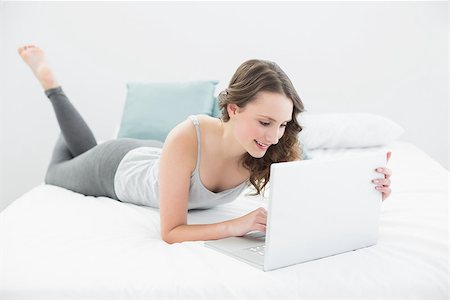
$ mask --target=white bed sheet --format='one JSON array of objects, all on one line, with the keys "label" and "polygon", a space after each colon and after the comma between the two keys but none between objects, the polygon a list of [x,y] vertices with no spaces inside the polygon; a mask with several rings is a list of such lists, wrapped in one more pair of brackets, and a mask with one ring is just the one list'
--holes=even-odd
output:
[{"label": "white bed sheet", "polygon": [[[389,148],[393,153],[389,166],[393,171],[391,196],[382,206],[379,241],[375,246],[269,272],[263,272],[249,265],[205,247],[202,242],[190,242],[168,245],[160,239],[158,210],[115,201],[105,197],[89,197],[51,185],[39,185],[19,198],[0,214],[0,299],[200,299],[356,299],[449,299],[448,223],[449,219],[449,172],[412,144],[397,141]],[[219,221],[242,215],[259,206],[265,206],[267,198],[242,196],[234,202],[208,210],[190,211],[189,223],[206,223]],[[347,155],[368,149],[316,150],[311,153],[314,158],[332,155]]]}]

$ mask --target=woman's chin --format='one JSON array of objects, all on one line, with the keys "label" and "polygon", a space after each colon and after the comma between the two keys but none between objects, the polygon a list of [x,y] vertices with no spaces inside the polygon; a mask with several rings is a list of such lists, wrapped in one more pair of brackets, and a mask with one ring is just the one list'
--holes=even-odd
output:
[{"label": "woman's chin", "polygon": [[246,148],[248,154],[254,158],[263,158],[266,153],[268,149],[269,148],[262,149],[264,148],[259,147],[255,142],[254,144],[250,145]]},{"label": "woman's chin", "polygon": [[253,150],[252,151],[248,151],[248,154],[255,158],[260,158],[264,157],[264,156],[266,153],[266,151],[260,151],[262,150],[257,151]]}]

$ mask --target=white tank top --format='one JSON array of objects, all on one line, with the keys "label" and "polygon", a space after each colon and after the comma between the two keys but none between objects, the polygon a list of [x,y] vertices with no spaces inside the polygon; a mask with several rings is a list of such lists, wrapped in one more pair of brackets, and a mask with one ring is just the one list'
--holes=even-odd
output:
[{"label": "white tank top", "polygon": [[[141,205],[159,208],[159,160],[162,149],[151,147],[138,147],[128,152],[123,158],[116,171],[114,181],[114,186],[116,194],[121,201]],[[236,187],[217,193],[211,191],[206,188],[201,181],[199,173],[200,159],[200,130],[198,120],[196,116],[189,116],[196,128],[197,134],[197,144],[198,148],[196,169],[191,173],[189,196],[188,209],[207,208],[233,201],[243,192],[248,185],[248,181],[245,181]]]}]

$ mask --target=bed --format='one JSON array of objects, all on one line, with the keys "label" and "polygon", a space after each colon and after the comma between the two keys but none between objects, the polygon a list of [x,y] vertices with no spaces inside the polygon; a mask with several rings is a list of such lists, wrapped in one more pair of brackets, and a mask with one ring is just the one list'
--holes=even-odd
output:
[{"label": "bed", "polygon": [[[389,165],[393,171],[391,196],[382,206],[378,243],[374,246],[268,272],[262,271],[204,246],[204,241],[178,243],[170,245],[160,239],[159,210],[120,202],[104,197],[85,196],[56,186],[41,184],[21,196],[0,214],[0,243],[1,247],[0,274],[0,299],[267,299],[449,299],[448,227],[449,223],[449,172],[417,147],[410,143],[398,140],[382,147],[393,152]],[[204,223],[215,222],[242,215],[259,206],[267,206],[267,197],[242,195],[233,202],[207,210],[189,211],[188,223]],[[309,151],[311,160],[328,156],[350,155],[375,149],[361,147],[357,148],[318,148]]]}]

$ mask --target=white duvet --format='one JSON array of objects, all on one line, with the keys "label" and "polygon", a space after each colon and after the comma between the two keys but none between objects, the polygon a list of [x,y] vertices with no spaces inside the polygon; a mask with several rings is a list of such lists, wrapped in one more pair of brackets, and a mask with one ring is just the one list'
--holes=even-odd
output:
[{"label": "white duvet", "polygon": [[[449,223],[449,172],[412,144],[398,141],[389,148],[393,153],[388,166],[393,170],[391,196],[382,206],[379,241],[375,246],[268,272],[262,271],[204,246],[202,242],[190,242],[168,245],[160,239],[158,210],[120,202],[104,197],[89,197],[51,185],[39,185],[18,199],[0,214],[0,299],[200,299],[428,299],[449,299],[448,227]],[[259,206],[265,206],[267,199],[243,195],[234,202],[205,211],[190,211],[189,223],[217,222],[244,214]],[[330,155],[346,155],[367,150],[354,149],[350,150],[316,150],[311,153],[313,158]]]}]

